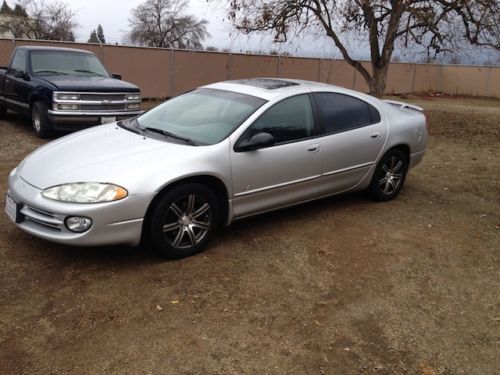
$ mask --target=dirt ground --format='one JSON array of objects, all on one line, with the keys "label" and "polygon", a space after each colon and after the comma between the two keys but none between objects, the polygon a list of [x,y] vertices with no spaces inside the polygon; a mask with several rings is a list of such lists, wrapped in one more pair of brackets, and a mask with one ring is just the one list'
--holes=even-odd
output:
[{"label": "dirt ground", "polygon": [[[364,194],[349,194],[238,222],[222,232],[202,254],[182,261],[165,261],[140,248],[71,248],[39,240],[18,230],[0,214],[0,374],[101,374],[426,374],[498,374],[500,353],[500,273],[500,100],[408,97],[426,109],[431,137],[428,152],[423,163],[410,173],[402,193],[395,201],[379,204],[371,202]],[[8,172],[42,142],[33,136],[26,121],[10,113],[9,121],[0,121],[0,196],[5,195]]]}]

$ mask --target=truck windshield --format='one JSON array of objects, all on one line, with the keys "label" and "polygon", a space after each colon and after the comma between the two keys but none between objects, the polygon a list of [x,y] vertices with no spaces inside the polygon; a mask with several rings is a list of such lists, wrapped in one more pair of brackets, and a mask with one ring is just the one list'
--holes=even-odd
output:
[{"label": "truck windshield", "polygon": [[136,119],[140,128],[160,132],[173,138],[186,139],[198,144],[215,144],[224,139],[246,120],[252,114],[267,101],[251,96],[229,91],[210,89],[198,89],[169,100]]},{"label": "truck windshield", "polygon": [[108,73],[96,56],[92,54],[74,52],[58,51],[40,51],[31,51],[31,69],[34,74],[43,75],[71,75],[94,76],[109,77]]}]

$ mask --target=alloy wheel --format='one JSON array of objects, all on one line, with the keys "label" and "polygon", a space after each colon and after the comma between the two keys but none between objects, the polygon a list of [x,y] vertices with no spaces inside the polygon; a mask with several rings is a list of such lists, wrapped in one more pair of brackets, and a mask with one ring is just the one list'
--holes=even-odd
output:
[{"label": "alloy wheel", "polygon": [[189,194],[174,201],[169,207],[165,216],[162,229],[165,238],[173,248],[182,249],[189,249],[194,247],[200,243],[211,229],[212,219],[212,211],[208,202],[202,196],[195,194]]},{"label": "alloy wheel", "polygon": [[402,181],[404,174],[404,161],[393,155],[382,165],[382,169],[383,177],[379,180],[379,184],[383,193],[389,195],[390,195],[397,191]]}]

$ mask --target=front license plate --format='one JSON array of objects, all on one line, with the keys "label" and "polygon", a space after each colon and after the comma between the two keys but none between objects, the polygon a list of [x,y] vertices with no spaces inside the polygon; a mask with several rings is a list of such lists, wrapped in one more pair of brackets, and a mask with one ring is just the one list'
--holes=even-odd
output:
[{"label": "front license plate", "polygon": [[106,124],[116,122],[116,117],[101,117],[101,124]]},{"label": "front license plate", "polygon": [[16,202],[8,195],[6,196],[5,211],[7,215],[13,222],[17,222],[17,216],[18,210]]}]

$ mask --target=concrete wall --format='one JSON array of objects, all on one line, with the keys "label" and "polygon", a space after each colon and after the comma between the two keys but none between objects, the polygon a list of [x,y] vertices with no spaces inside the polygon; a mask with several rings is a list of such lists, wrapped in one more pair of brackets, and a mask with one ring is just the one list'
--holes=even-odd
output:
[{"label": "concrete wall", "polygon": [[[303,58],[279,56],[262,56],[256,55],[134,47],[46,41],[0,39],[0,66],[7,65],[14,47],[24,45],[39,45],[56,46],[85,49],[95,53],[112,73],[122,73],[123,79],[135,83],[140,87],[145,98],[161,98],[170,97],[208,83],[231,79],[255,77],[277,77],[302,79],[326,82],[361,91],[368,92],[368,87],[362,75],[344,61],[312,58]],[[391,94],[436,91],[457,95],[487,96],[500,98],[500,67],[439,65],[399,63],[391,63],[388,74],[386,93]],[[369,62],[362,62],[369,72],[372,68]]]}]

